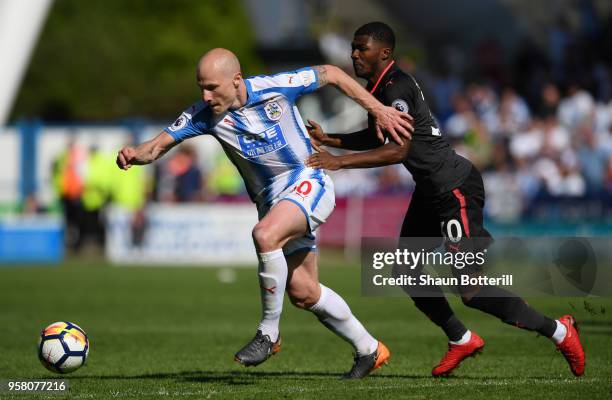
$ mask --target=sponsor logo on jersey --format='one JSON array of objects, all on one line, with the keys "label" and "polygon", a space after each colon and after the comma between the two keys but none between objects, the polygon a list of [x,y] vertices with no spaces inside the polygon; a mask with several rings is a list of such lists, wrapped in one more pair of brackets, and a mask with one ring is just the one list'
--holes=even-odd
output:
[{"label": "sponsor logo on jersey", "polygon": [[261,156],[278,150],[286,146],[287,143],[278,124],[264,131],[257,134],[246,133],[237,135],[238,139],[243,155],[247,158],[252,158]]},{"label": "sponsor logo on jersey", "polygon": [[393,101],[391,105],[400,112],[407,113],[409,112],[409,107],[405,100],[399,99],[397,99]]},{"label": "sponsor logo on jersey", "polygon": [[265,103],[264,110],[268,118],[273,121],[276,121],[280,119],[282,115],[283,111],[282,107],[275,101]]},{"label": "sponsor logo on jersey", "polygon": [[185,127],[187,123],[187,117],[184,113],[175,120],[175,121],[169,128],[172,132],[177,131]]}]

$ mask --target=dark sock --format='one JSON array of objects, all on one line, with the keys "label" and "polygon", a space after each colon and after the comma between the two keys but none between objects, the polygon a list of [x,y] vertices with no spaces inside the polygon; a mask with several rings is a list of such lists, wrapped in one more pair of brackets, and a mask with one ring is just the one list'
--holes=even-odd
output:
[{"label": "dark sock", "polygon": [[464,301],[466,305],[497,317],[505,323],[524,329],[537,332],[542,335],[550,338],[554,334],[557,325],[555,321],[541,314],[531,307],[521,298],[506,290],[495,287],[483,287],[470,300]]},{"label": "dark sock", "polygon": [[[450,307],[441,288],[436,285],[414,286],[407,285],[401,287],[412,299],[418,309],[422,312],[434,323],[442,329],[450,341],[459,341],[467,331],[467,329],[454,313]],[[409,275],[417,278],[422,273],[423,265],[418,265],[414,270],[396,265],[393,270],[393,276],[399,276],[400,274]]]},{"label": "dark sock", "polygon": [[413,297],[412,299],[419,310],[429,317],[429,319],[441,328],[447,336],[450,341],[459,341],[467,331],[466,327],[462,323],[456,316],[450,307],[445,297]]}]

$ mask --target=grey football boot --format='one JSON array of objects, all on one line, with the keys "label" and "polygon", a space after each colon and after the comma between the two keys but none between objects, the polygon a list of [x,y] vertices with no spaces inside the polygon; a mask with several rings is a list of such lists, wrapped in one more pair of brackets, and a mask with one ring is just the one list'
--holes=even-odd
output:
[{"label": "grey football boot", "polygon": [[370,354],[362,356],[355,356],[354,363],[350,371],[342,376],[342,379],[362,379],[376,369],[380,368],[383,364],[387,364],[390,357],[390,352],[386,346],[381,342],[379,340],[377,350]]},{"label": "grey football boot", "polygon": [[239,363],[245,366],[256,366],[264,362],[271,356],[279,352],[281,347],[281,340],[280,333],[276,342],[272,342],[268,335],[263,335],[262,330],[257,330],[257,332],[253,339],[235,354],[234,360]]}]

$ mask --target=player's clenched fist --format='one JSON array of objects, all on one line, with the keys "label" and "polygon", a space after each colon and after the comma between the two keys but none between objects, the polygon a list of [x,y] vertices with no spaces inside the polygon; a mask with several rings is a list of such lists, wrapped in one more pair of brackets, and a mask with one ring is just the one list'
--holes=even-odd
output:
[{"label": "player's clenched fist", "polygon": [[125,170],[129,169],[132,165],[132,161],[133,161],[136,155],[136,150],[132,147],[126,146],[119,151],[117,157],[116,162],[119,168]]}]

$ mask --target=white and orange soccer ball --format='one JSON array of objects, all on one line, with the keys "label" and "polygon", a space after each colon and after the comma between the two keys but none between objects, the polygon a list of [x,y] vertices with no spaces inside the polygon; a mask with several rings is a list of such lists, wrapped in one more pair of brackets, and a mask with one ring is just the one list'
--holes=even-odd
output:
[{"label": "white and orange soccer ball", "polygon": [[43,329],[40,335],[38,350],[38,356],[42,364],[49,370],[58,373],[67,373],[72,372],[81,367],[86,361],[89,351],[89,342],[86,334],[78,325],[68,322],[56,322]]}]

